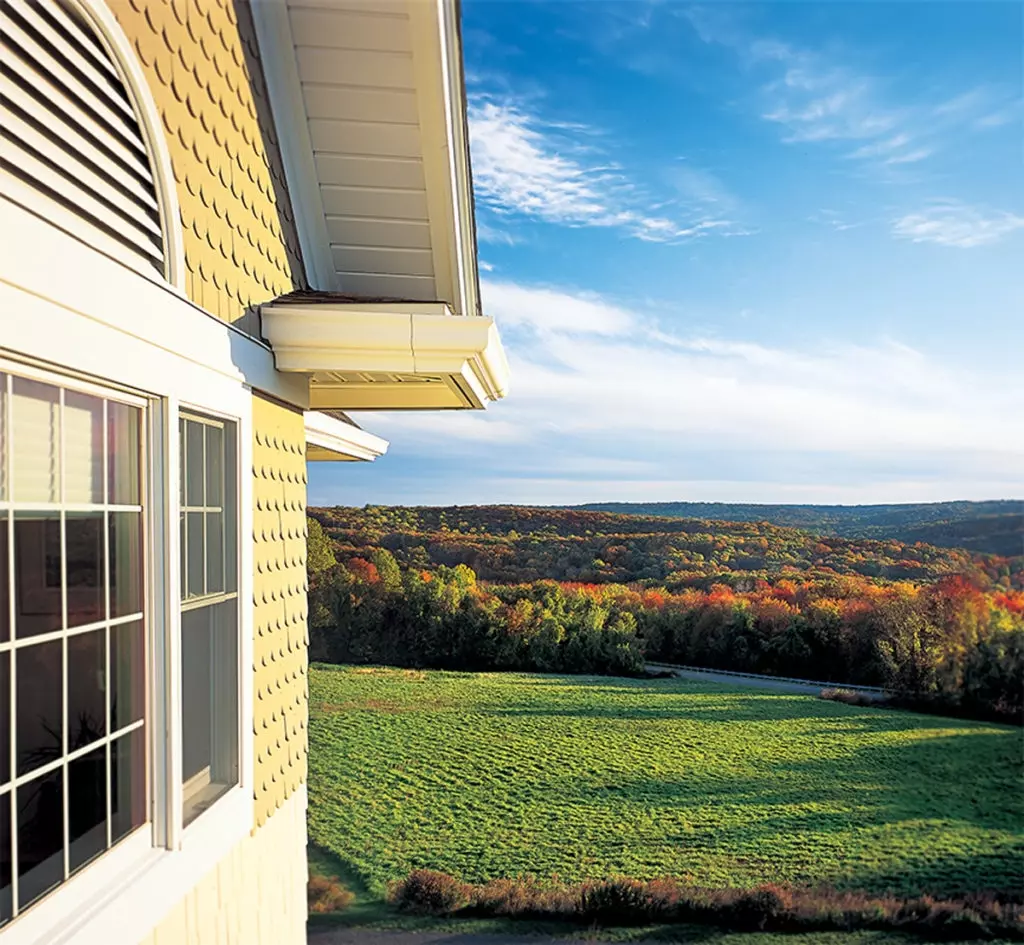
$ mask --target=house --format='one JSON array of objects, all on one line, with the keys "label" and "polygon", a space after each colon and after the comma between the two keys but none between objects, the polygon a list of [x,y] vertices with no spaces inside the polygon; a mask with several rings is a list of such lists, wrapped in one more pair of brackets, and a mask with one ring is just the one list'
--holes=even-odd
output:
[{"label": "house", "polygon": [[351,421],[358,409],[479,409],[505,394],[508,370],[497,329],[480,310],[457,0],[5,0],[0,6],[0,743],[0,943],[292,944],[305,941],[307,693],[305,547],[306,461],[371,461],[387,443]]}]

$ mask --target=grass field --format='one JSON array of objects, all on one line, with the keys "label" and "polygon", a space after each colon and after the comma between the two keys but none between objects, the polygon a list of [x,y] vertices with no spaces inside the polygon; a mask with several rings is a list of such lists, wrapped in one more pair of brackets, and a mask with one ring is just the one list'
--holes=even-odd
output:
[{"label": "grass field", "polygon": [[951,894],[981,889],[1021,892],[1024,863],[1024,807],[1021,729],[849,706],[811,698],[688,681],[428,672],[346,667],[313,667],[310,671],[310,840],[374,899],[382,896],[386,883],[420,866],[443,870],[475,882],[520,874],[576,880],[614,875],[688,877],[698,884],[747,886],[766,881],[833,884],[875,891]]}]

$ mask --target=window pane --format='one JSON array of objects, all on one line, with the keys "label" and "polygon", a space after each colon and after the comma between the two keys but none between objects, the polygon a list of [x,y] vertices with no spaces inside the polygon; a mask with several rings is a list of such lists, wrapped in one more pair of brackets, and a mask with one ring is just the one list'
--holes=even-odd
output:
[{"label": "window pane", "polygon": [[90,513],[66,513],[66,559],[68,628],[99,622],[105,619],[104,554],[104,516],[102,512]]},{"label": "window pane", "polygon": [[9,524],[7,512],[0,512],[0,642],[6,642],[10,639],[9,578],[9,558],[8,554],[9,540]]},{"label": "window pane", "polygon": [[0,923],[8,921],[12,915],[12,855],[10,821],[10,806],[11,794],[0,795]]},{"label": "window pane", "polygon": [[141,503],[139,470],[141,431],[141,409],[132,406],[108,400],[108,502],[112,504],[136,505]]},{"label": "window pane", "polygon": [[212,644],[211,621],[216,605],[187,611],[182,614],[182,723],[183,745],[183,777],[186,782],[210,766],[212,719]]},{"label": "window pane", "polygon": [[204,516],[202,512],[188,512],[186,526],[187,536],[187,575],[184,576],[187,582],[187,597],[201,596],[205,593],[204,576],[204,529],[203,522]]},{"label": "window pane", "polygon": [[73,752],[90,744],[106,734],[106,631],[102,629],[68,637],[67,707],[68,751]]},{"label": "window pane", "polygon": [[220,507],[223,501],[224,455],[224,433],[221,427],[206,426],[206,493],[205,506],[210,507]]},{"label": "window pane", "polygon": [[179,418],[179,501],[182,506],[186,505],[185,496],[186,468],[186,422],[183,418]]},{"label": "window pane", "polygon": [[6,783],[10,778],[10,652],[3,652],[0,656],[0,784]]},{"label": "window pane", "polygon": [[12,422],[13,498],[18,501],[45,502],[59,502],[59,390],[53,386],[21,378],[13,378]]},{"label": "window pane", "polygon": [[238,780],[238,694],[237,608],[235,599],[185,612],[182,619],[182,711],[185,799],[184,817],[187,822],[195,818]]},{"label": "window pane", "polygon": [[[6,407],[8,378],[6,374],[0,373],[0,501],[8,500],[7,487],[7,456],[8,446],[7,413]],[[2,907],[0,907],[0,918],[2,918]]]},{"label": "window pane", "polygon": [[141,621],[111,627],[111,647],[110,656],[111,678],[111,730],[115,731],[143,717],[145,701],[145,657],[143,627]]},{"label": "window pane", "polygon": [[100,504],[104,502],[103,471],[103,401],[99,398],[73,391],[65,391],[65,399],[63,419],[64,453],[64,502]]},{"label": "window pane", "polygon": [[23,908],[63,880],[63,771],[58,769],[17,788],[18,820],[18,842],[19,908]]},{"label": "window pane", "polygon": [[15,585],[16,603],[14,632],[17,637],[23,638],[60,629],[62,625],[60,518],[58,513],[19,513],[15,514]]},{"label": "window pane", "polygon": [[74,871],[105,850],[107,841],[106,808],[106,768],[107,746],[104,745],[68,763],[69,870]]},{"label": "window pane", "polygon": [[17,710],[16,740],[18,759],[18,774],[23,775],[62,756],[62,642],[57,640],[20,648],[16,654]]},{"label": "window pane", "polygon": [[186,505],[190,507],[201,507],[205,504],[203,491],[205,458],[204,457],[204,425],[193,421],[185,420],[186,468],[185,472],[186,488]]},{"label": "window pane", "polygon": [[143,571],[142,532],[142,514],[138,512],[110,512],[109,517],[110,593],[110,618],[128,616],[142,612],[142,583]]},{"label": "window pane", "polygon": [[225,591],[224,570],[223,517],[222,513],[207,513],[205,517],[206,523],[206,593],[218,593]]},{"label": "window pane", "polygon": [[112,804],[112,843],[117,841],[147,821],[145,758],[145,728],[141,727],[115,740],[112,744],[111,768]]}]

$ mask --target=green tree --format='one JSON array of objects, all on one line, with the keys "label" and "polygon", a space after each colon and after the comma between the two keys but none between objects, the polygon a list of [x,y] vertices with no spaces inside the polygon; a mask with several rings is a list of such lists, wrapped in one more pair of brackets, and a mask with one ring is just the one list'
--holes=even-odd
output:
[{"label": "green tree", "polygon": [[307,572],[310,577],[318,574],[337,564],[330,540],[324,532],[319,520],[307,516]]},{"label": "green tree", "polygon": [[371,554],[370,559],[375,566],[381,583],[387,591],[396,591],[401,589],[402,583],[401,571],[396,559],[392,553],[385,549],[377,549]]}]

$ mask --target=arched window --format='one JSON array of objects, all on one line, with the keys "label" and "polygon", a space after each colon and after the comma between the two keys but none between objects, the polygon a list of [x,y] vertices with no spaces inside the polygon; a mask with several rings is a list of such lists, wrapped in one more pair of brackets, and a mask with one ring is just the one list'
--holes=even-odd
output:
[{"label": "arched window", "polygon": [[138,103],[139,93],[126,82],[127,66],[111,55],[111,36],[98,33],[96,22],[110,20],[106,10],[92,17],[85,0],[4,0],[0,9],[0,192],[83,240],[145,271],[176,281],[173,262],[177,208],[168,205],[174,182],[153,157],[154,130],[152,115],[143,115]]}]

